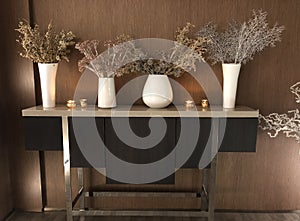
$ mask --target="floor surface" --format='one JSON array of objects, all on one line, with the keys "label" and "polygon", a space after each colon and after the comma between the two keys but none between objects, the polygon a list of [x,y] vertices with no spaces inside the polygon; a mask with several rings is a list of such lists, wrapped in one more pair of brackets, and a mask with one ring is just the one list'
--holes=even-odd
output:
[{"label": "floor surface", "polygon": [[[300,213],[229,213],[215,213],[215,221],[300,221]],[[65,221],[66,217],[65,212],[47,212],[43,213],[25,212],[16,212],[10,216],[6,221]],[[206,219],[194,218],[187,218],[175,217],[177,218],[169,217],[88,217],[84,220],[89,221],[133,221],[197,221],[207,220]],[[80,221],[77,216],[73,221]]]}]

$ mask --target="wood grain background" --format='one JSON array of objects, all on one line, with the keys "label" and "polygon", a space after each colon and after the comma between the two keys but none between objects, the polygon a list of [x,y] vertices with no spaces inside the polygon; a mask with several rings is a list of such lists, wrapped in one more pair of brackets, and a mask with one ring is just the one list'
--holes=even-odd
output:
[{"label": "wood grain background", "polygon": [[[9,171],[8,150],[8,146],[5,138],[7,134],[5,126],[2,122],[6,115],[7,114],[3,111],[5,108],[5,102],[0,102],[1,117],[0,132],[0,172],[1,176],[0,187],[1,190],[0,195],[0,219],[2,220],[5,215],[12,210],[13,206],[12,203],[12,199],[10,199],[11,194],[12,194],[10,186],[11,183],[10,178]],[[3,65],[5,65],[5,57],[2,52],[0,61],[2,69],[1,68],[0,83],[0,93],[1,95],[5,93],[5,83],[3,83],[7,80],[7,76],[3,74],[6,72],[6,68],[3,68]],[[1,15],[0,22],[0,28],[3,30],[9,29],[7,24]],[[6,38],[1,35],[0,40],[2,46],[4,46],[6,42]],[[5,8],[1,6],[0,10],[0,14],[3,15],[5,12]]]},{"label": "wood grain background", "polygon": [[[6,93],[0,95],[7,103],[10,112],[5,120],[9,135],[14,135],[15,139],[11,143],[7,138],[5,144],[9,146],[12,188],[14,195],[13,205],[17,208],[28,209],[38,209],[41,204],[40,200],[38,155],[34,153],[25,153],[22,138],[23,134],[20,128],[20,109],[35,104],[35,98],[40,103],[40,95],[34,92],[34,79],[32,71],[32,64],[17,57],[14,42],[16,34],[11,30],[17,26],[17,18],[29,18],[29,10],[31,19],[45,29],[51,19],[58,29],[72,30],[77,36],[77,40],[96,39],[102,41],[113,38],[120,34],[125,33],[137,38],[154,37],[158,38],[173,39],[176,28],[183,25],[188,21],[199,27],[210,21],[216,22],[222,27],[229,21],[233,19],[240,21],[250,18],[252,9],[262,9],[267,11],[270,24],[277,22],[286,26],[282,42],[275,48],[268,48],[262,53],[256,56],[254,60],[242,66],[238,88],[237,103],[260,109],[261,113],[266,114],[272,112],[286,112],[297,107],[293,96],[289,91],[289,87],[299,80],[300,34],[300,1],[296,0],[138,0],[63,0],[42,0],[20,1],[13,0],[7,13],[9,20],[7,44],[10,48],[6,50],[7,60],[2,66],[1,77],[8,81],[6,86],[8,93],[14,95],[14,100]],[[285,138],[281,136],[275,139],[270,139],[264,132],[258,131],[257,153],[223,153],[219,155],[217,177],[217,209],[270,210],[289,210],[300,209],[300,166],[299,145],[294,140]],[[48,207],[64,207],[63,169],[62,164],[62,153],[46,152],[46,174]],[[74,50],[71,55],[69,63],[64,62],[60,63],[57,79],[57,103],[63,103],[72,97],[81,74],[77,71],[77,62],[81,56]],[[200,188],[195,185],[201,175],[195,170],[180,170],[177,175],[175,186],[165,187],[171,189]],[[204,94],[201,87],[193,81],[190,76],[186,75],[177,80],[191,93],[194,99],[199,100]],[[146,207],[169,205],[176,207],[176,202],[167,200],[158,205],[156,201],[144,203],[134,200],[126,203],[129,207],[139,205]],[[87,180],[91,183],[104,182],[103,178],[90,170]],[[116,84],[118,89],[133,77],[128,76],[116,79]],[[220,64],[213,67],[220,82],[222,81]],[[124,201],[119,203],[115,200],[105,204],[118,206],[124,205]],[[197,202],[186,202],[185,206],[197,207]],[[159,188],[159,186],[154,186],[150,188]]]}]

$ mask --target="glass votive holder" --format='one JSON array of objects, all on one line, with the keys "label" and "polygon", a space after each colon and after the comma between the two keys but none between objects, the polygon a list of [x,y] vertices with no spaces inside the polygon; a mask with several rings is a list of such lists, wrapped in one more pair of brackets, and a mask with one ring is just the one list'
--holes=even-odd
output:
[{"label": "glass votive holder", "polygon": [[80,104],[82,108],[86,108],[87,106],[87,99],[80,99],[79,102],[80,100]]},{"label": "glass votive holder", "polygon": [[209,105],[209,103],[207,99],[202,99],[201,102],[201,107],[203,108],[207,108]]},{"label": "glass votive holder", "polygon": [[190,100],[186,100],[188,101],[185,101],[185,107],[188,108],[193,108],[195,106],[194,101]]},{"label": "glass votive holder", "polygon": [[76,106],[76,102],[73,100],[68,100],[66,106],[69,108],[75,108]]}]

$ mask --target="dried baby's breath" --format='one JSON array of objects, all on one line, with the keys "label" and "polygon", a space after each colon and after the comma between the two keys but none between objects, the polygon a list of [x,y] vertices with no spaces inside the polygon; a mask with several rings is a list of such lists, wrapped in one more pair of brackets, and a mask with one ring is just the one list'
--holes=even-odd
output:
[{"label": "dried baby's breath", "polygon": [[42,34],[38,25],[37,24],[32,28],[26,19],[19,22],[18,27],[19,28],[15,30],[20,33],[19,38],[16,40],[21,46],[24,51],[19,53],[21,56],[30,60],[37,63],[55,63],[61,60],[65,60],[68,61],[68,55],[70,51],[69,47],[75,44],[74,40],[75,36],[71,31],[67,32],[63,30],[58,33],[54,32],[54,27],[50,21],[46,33]]}]

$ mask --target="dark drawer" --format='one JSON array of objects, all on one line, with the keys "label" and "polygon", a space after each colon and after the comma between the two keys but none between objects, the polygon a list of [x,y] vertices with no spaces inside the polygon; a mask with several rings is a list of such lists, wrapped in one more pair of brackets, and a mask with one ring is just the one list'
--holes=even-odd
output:
[{"label": "dark drawer", "polygon": [[[101,167],[105,166],[104,162],[105,156],[104,151],[104,147],[98,144],[100,143],[99,138],[104,139],[104,118],[84,118],[76,117],[75,119],[71,118],[68,118],[69,130],[70,153],[71,163],[71,167],[92,167],[82,152],[92,153],[89,159],[93,160],[93,166]],[[26,150],[53,151],[63,151],[62,125],[61,117],[24,117],[25,145]],[[96,134],[91,133],[91,123],[96,122],[97,129]],[[76,131],[76,137],[74,129]]]},{"label": "dark drawer", "polygon": [[25,144],[26,150],[63,150],[62,128],[62,124],[61,117],[23,117],[24,126],[25,140]]},{"label": "dark drawer", "polygon": [[[113,123],[111,118],[105,118],[105,143],[109,151],[116,157],[126,162],[134,164],[147,164],[158,161],[171,153],[175,145],[175,118],[164,118],[166,125],[166,133],[162,135],[162,139],[153,146],[152,144],[153,139],[149,139],[149,147],[142,147],[148,142],[143,142],[140,138],[144,138],[151,134],[157,133],[163,120],[159,118],[151,118],[151,123],[155,128],[151,131],[148,125],[150,118],[144,117],[137,117],[127,118],[119,117],[113,119]],[[113,162],[110,155],[106,153],[106,171],[108,178],[112,172],[113,173],[123,168],[117,168],[111,163]],[[173,184],[175,180],[173,174],[168,177],[154,183],[165,184]],[[174,168],[175,173],[175,154],[173,153],[170,158],[171,160],[167,161],[165,166],[169,168]],[[124,141],[124,138],[120,139],[118,131],[131,140]],[[117,183],[119,182],[107,178],[107,183]],[[137,171],[140,173],[144,173],[146,171]],[[136,134],[130,138],[131,134]],[[129,119],[129,125],[126,123]],[[135,138],[135,136],[139,137]]]},{"label": "dark drawer", "polygon": [[[201,157],[207,144],[210,145],[210,142],[211,120],[210,118],[177,118],[176,131],[176,142],[178,146],[176,150],[176,168],[198,168]],[[197,124],[199,122],[200,126]],[[181,163],[186,162],[183,164]],[[210,148],[210,146],[207,147]]]},{"label": "dark drawer", "polygon": [[90,167],[105,168],[105,157],[104,134],[104,118],[82,117],[74,117],[68,119],[69,125],[69,135],[70,149],[71,167]]},{"label": "dark drawer", "polygon": [[[227,119],[220,119],[220,127],[219,131],[220,133],[219,137],[221,146],[220,147],[219,152],[256,152],[256,140],[257,136],[258,118],[229,118]],[[225,126],[226,124],[225,132],[222,140],[221,132]]]}]

